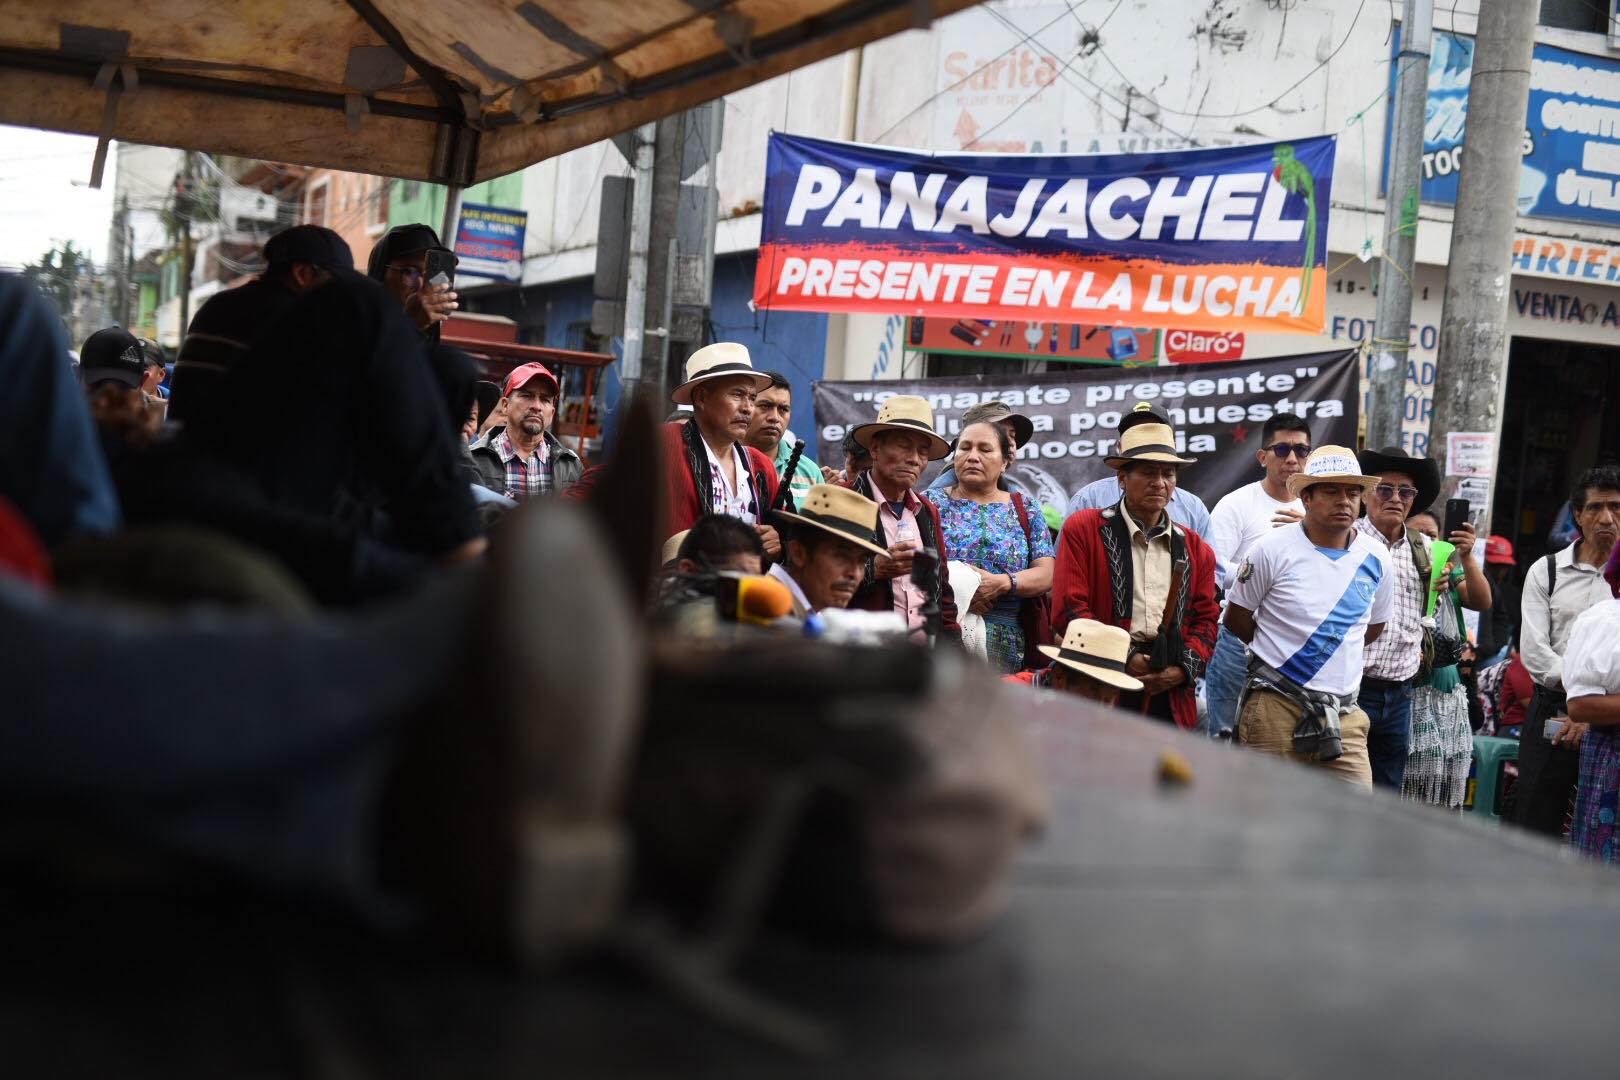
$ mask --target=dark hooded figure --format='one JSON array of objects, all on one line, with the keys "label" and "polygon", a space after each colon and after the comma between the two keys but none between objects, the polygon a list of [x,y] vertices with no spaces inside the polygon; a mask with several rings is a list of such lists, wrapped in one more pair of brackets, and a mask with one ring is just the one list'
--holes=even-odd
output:
[{"label": "dark hooded figure", "polygon": [[[368,260],[367,275],[382,284],[404,309],[412,324],[430,340],[437,341],[440,324],[458,308],[457,295],[452,289],[456,258],[452,251],[442,244],[436,232],[426,224],[407,224],[392,228],[374,245]],[[430,279],[441,269],[452,280],[444,285],[432,285]]]},{"label": "dark hooded figure", "polygon": [[298,297],[329,282],[335,272],[353,272],[353,254],[341,236],[332,230],[312,225],[301,225],[282,230],[264,244],[265,272],[251,282],[214,294],[197,310],[186,332],[173,372],[168,418],[185,423],[193,434],[206,437],[212,424],[231,422],[222,412],[223,387],[229,375],[257,337],[292,308]]},{"label": "dark hooded figure", "polygon": [[[223,452],[258,481],[272,500],[316,514],[359,523],[364,530],[408,550],[435,557],[455,553],[481,534],[469,491],[458,470],[451,410],[471,411],[473,372],[465,356],[428,357],[419,336],[383,287],[354,273],[341,273],[324,287],[307,294],[257,341],[235,371],[230,388],[230,428]],[[290,383],[300,388],[298,408],[288,409],[284,389]]]}]

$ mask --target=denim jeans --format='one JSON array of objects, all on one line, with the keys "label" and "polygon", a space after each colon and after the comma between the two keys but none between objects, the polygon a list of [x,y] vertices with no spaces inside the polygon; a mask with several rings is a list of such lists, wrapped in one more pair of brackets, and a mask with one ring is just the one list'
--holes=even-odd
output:
[{"label": "denim jeans", "polygon": [[1237,707],[1247,674],[1248,652],[1247,645],[1223,626],[1219,628],[1216,644],[1205,674],[1205,692],[1207,704],[1207,729],[1212,738],[1228,737],[1234,732],[1237,719]]},{"label": "denim jeans", "polygon": [[1384,683],[1373,687],[1364,679],[1357,701],[1370,720],[1368,747],[1374,785],[1399,791],[1402,787],[1410,743],[1412,690],[1410,682],[1392,686]]}]

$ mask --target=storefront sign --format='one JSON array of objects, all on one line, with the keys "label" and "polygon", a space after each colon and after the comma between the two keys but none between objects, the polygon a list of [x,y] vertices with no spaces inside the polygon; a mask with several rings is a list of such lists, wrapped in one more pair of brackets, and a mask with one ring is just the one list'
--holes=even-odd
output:
[{"label": "storefront sign", "polygon": [[1521,235],[1515,238],[1512,250],[1511,265],[1514,273],[1612,284],[1620,281],[1620,246],[1607,246],[1583,241]]},{"label": "storefront sign", "polygon": [[1144,328],[1320,333],[1324,323],[1325,253],[1335,143],[1331,137],[1240,147],[1117,156],[931,154],[772,134],[769,144],[762,233],[754,297],[757,307],[787,310],[902,313],[933,318],[1008,319]]},{"label": "storefront sign", "polygon": [[1489,478],[1493,475],[1496,456],[1495,447],[1495,435],[1491,432],[1451,432],[1446,435],[1445,473],[1449,477]]},{"label": "storefront sign", "polygon": [[1195,363],[1216,362],[1242,358],[1245,344],[1244,334],[1238,332],[1212,333],[1183,330],[1173,330],[1164,333],[1165,358],[1172,363]]},{"label": "storefront sign", "polygon": [[527,211],[472,204],[463,204],[455,241],[455,252],[459,260],[456,273],[514,281],[521,279]]},{"label": "storefront sign", "polygon": [[[1533,53],[1517,208],[1520,215],[1620,225],[1620,61],[1536,43]],[[1422,201],[1455,205],[1463,148],[1474,47],[1472,37],[1436,32],[1429,67],[1423,158]],[[1394,81],[1397,64],[1391,64],[1391,101],[1395,101]],[[1399,32],[1392,47],[1398,56]]]},{"label": "storefront sign", "polygon": [[1114,447],[1120,416],[1139,400],[1154,401],[1167,409],[1178,430],[1178,449],[1200,461],[1184,469],[1180,482],[1212,505],[1222,495],[1254,480],[1260,474],[1254,459],[1265,420],[1278,412],[1292,412],[1309,420],[1315,444],[1355,445],[1358,422],[1357,353],[1344,350],[1310,355],[1211,365],[1190,370],[1168,366],[1120,369],[1080,366],[1042,375],[977,376],[873,382],[815,382],[815,411],[819,424],[819,461],[842,462],[840,443],[851,426],[872,421],[884,401],[897,394],[919,395],[931,401],[936,431],[953,438],[967,407],[997,399],[1033,420],[1035,434],[1009,472],[1013,482],[1048,505],[1063,506],[1084,484],[1114,473],[1104,463]]},{"label": "storefront sign", "polygon": [[915,317],[907,320],[907,341],[910,348],[922,352],[995,358],[1060,360],[1121,364],[1155,362],[1155,331],[1068,323]]}]

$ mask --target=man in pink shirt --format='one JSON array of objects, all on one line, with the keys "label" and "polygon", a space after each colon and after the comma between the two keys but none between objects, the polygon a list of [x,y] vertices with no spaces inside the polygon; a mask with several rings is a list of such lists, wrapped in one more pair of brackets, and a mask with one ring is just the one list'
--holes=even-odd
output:
[{"label": "man in pink shirt", "polygon": [[[928,635],[928,610],[937,606],[939,616],[938,636],[960,641],[954,598],[943,564],[942,527],[937,509],[914,490],[929,461],[945,457],[951,448],[933,431],[931,407],[920,397],[898,395],[885,401],[875,422],[854,427],[854,439],[872,452],[872,465],[848,485],[879,505],[878,522],[871,539],[890,553],[868,559],[863,582],[848,606],[868,610],[896,610],[915,637]],[[929,557],[918,559],[918,552],[927,552]]]}]

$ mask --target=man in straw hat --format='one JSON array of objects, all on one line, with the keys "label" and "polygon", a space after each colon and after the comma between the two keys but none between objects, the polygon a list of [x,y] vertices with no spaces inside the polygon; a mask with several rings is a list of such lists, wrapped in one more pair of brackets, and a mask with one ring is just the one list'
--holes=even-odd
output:
[{"label": "man in straw hat", "polygon": [[[1178,486],[1171,494],[1168,509],[1169,516],[1207,541],[1211,534],[1211,514],[1203,500],[1191,491]],[[1070,500],[1066,512],[1071,515],[1085,509],[1105,509],[1117,503],[1121,496],[1121,485],[1116,476],[1106,476],[1081,488]],[[1173,426],[1173,419],[1163,407],[1149,401],[1139,401],[1121,415],[1117,431],[1122,434],[1136,424],[1149,423]]]},{"label": "man in straw hat", "polygon": [[1216,566],[1213,551],[1197,534],[1172,519],[1168,510],[1181,466],[1196,462],[1176,453],[1174,431],[1168,424],[1136,422],[1121,429],[1116,454],[1105,461],[1116,470],[1122,496],[1111,508],[1083,510],[1069,517],[1060,533],[1053,582],[1053,627],[1062,632],[1074,619],[1089,618],[1126,630],[1132,641],[1127,672],[1143,684],[1141,691],[1123,696],[1120,706],[1173,722],[1185,730],[1197,726],[1195,684],[1213,651],[1218,613],[1214,592]]},{"label": "man in straw hat", "polygon": [[1039,650],[1054,661],[1041,671],[1026,671],[1002,677],[1007,681],[1044,686],[1112,706],[1116,704],[1122,690],[1140,692],[1142,683],[1127,672],[1131,638],[1126,631],[1091,619],[1073,619],[1065,629],[1061,646],[1039,645]]},{"label": "man in straw hat", "polygon": [[669,512],[666,535],[690,528],[703,515],[714,512],[738,518],[756,529],[770,559],[780,557],[780,541],[775,529],[764,522],[777,493],[777,472],[771,460],[759,451],[744,445],[753,411],[755,394],[771,385],[771,378],[754,370],[748,350],[742,344],[721,342],[697,350],[686,362],[686,380],[671,393],[672,403],[691,406],[691,422],[665,424],[662,430]]},{"label": "man in straw hat", "polygon": [[1299,524],[1280,527],[1254,541],[1235,572],[1223,624],[1250,647],[1249,675],[1239,707],[1236,740],[1268,753],[1318,764],[1341,779],[1371,790],[1373,780],[1367,749],[1369,718],[1357,703],[1365,645],[1380,635],[1392,607],[1391,562],[1385,546],[1355,529],[1363,494],[1379,482],[1376,476],[1363,475],[1351,449],[1329,445],[1312,450],[1302,470],[1287,479],[1288,492],[1301,499],[1305,516]]},{"label": "man in straw hat", "polygon": [[949,455],[950,447],[933,429],[931,408],[924,398],[898,394],[884,401],[875,422],[858,425],[852,431],[857,443],[871,452],[871,467],[851,480],[850,487],[879,505],[878,520],[870,538],[888,554],[868,558],[861,586],[849,606],[869,610],[897,610],[915,637],[932,633],[929,622],[937,611],[939,634],[959,641],[961,634],[954,597],[943,564],[942,527],[938,510],[914,490],[929,462]]},{"label": "man in straw hat", "polygon": [[846,608],[863,581],[867,558],[887,555],[886,549],[871,540],[877,530],[879,509],[876,503],[853,490],[823,483],[810,487],[797,513],[776,510],[771,517],[782,530],[784,559],[771,567],[769,573],[784,583],[793,597],[795,617],[800,618],[824,608]]}]

